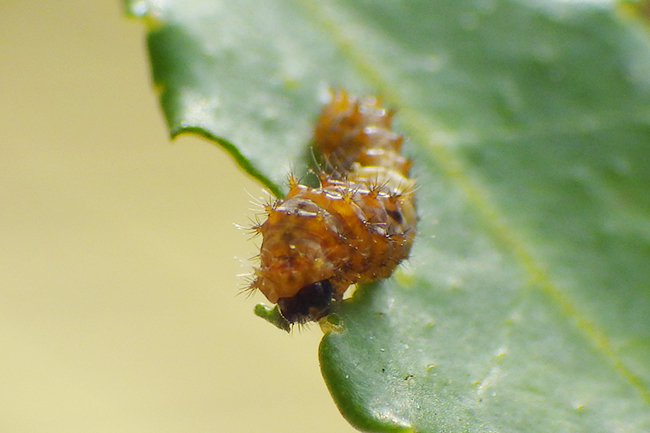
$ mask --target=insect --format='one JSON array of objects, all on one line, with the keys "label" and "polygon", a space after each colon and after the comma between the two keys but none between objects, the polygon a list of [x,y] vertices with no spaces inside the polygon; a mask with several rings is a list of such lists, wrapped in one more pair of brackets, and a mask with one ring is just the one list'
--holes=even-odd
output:
[{"label": "insect", "polygon": [[378,280],[389,276],[400,262],[408,256],[415,235],[416,213],[414,203],[414,181],[408,177],[411,161],[399,154],[404,137],[390,130],[393,112],[381,107],[377,97],[358,99],[343,91],[332,92],[330,102],[323,107],[315,127],[313,141],[315,150],[321,160],[320,187],[314,188],[302,185],[292,175],[289,180],[289,192],[285,198],[265,207],[266,220],[252,228],[262,236],[259,266],[254,269],[250,289],[259,289],[271,303],[277,303],[282,317],[290,324],[316,321],[329,314],[331,304],[340,300],[350,285]]}]

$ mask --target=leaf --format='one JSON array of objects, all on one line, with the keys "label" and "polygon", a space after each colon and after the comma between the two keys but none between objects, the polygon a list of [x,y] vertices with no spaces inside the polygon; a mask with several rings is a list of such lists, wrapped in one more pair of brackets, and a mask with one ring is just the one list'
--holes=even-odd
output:
[{"label": "leaf", "polygon": [[388,279],[360,289],[334,311],[338,326],[324,336],[320,350],[321,369],[341,413],[355,426],[363,431],[650,432],[650,38],[640,13],[646,2],[507,0],[290,1],[141,0],[126,2],[130,12],[149,24],[148,41],[154,79],[172,135],[193,131],[213,139],[232,153],[243,167],[280,195],[287,172],[302,171],[310,157],[310,130],[328,86],[343,87],[358,95],[381,94],[388,105],[398,108],[396,129],[410,137],[406,151],[415,161],[413,172],[418,181],[419,233],[409,262]]}]

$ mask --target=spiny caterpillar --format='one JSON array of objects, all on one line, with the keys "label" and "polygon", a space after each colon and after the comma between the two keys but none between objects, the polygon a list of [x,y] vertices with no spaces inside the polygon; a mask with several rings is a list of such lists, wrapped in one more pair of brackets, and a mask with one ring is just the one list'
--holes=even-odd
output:
[{"label": "spiny caterpillar", "polygon": [[289,179],[289,191],[286,198],[266,207],[267,220],[252,229],[263,236],[260,255],[260,266],[254,270],[250,290],[259,289],[271,303],[277,303],[281,314],[288,324],[316,321],[328,314],[332,301],[339,301],[350,285],[378,280],[389,276],[400,262],[408,256],[415,235],[416,213],[414,205],[414,180],[407,178],[411,162],[399,154],[404,137],[390,130],[393,112],[381,107],[377,98],[356,99],[344,91],[332,92],[330,102],[323,107],[315,128],[313,142],[323,166],[319,175],[320,187],[314,188],[299,184],[295,176]]}]

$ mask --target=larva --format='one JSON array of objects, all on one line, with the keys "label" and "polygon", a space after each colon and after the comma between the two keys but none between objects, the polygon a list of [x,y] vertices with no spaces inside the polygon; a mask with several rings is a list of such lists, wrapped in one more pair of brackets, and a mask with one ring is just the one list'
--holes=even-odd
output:
[{"label": "larva", "polygon": [[414,181],[408,177],[411,162],[399,154],[404,137],[390,130],[393,112],[381,107],[377,98],[356,99],[343,91],[332,92],[331,101],[323,107],[314,131],[314,147],[323,162],[319,188],[312,188],[301,184],[292,176],[286,198],[266,207],[267,220],[253,228],[262,236],[260,264],[254,271],[250,289],[259,289],[271,303],[277,303],[281,314],[291,324],[318,320],[328,314],[332,302],[340,300],[351,284],[375,281],[389,276],[400,262],[408,256],[415,235],[416,213],[414,203]]}]

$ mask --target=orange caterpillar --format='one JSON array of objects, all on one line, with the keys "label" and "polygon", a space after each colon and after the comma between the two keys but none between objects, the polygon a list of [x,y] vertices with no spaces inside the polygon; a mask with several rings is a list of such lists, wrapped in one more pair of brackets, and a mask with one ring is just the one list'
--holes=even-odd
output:
[{"label": "orange caterpillar", "polygon": [[340,300],[348,287],[353,284],[373,281],[389,276],[400,262],[408,256],[415,233],[416,214],[413,197],[414,181],[407,176],[411,162],[399,154],[404,138],[390,130],[393,113],[381,107],[377,98],[357,99],[342,91],[333,93],[331,102],[323,107],[314,131],[314,145],[326,167],[320,175],[320,187],[316,188],[300,185],[294,177],[290,177],[290,189],[286,198],[266,207],[267,220],[253,229],[263,236],[260,255],[260,266],[255,269],[250,289],[258,289],[273,303],[277,303],[281,314],[288,323],[301,323],[318,320],[328,314],[331,302]]}]

